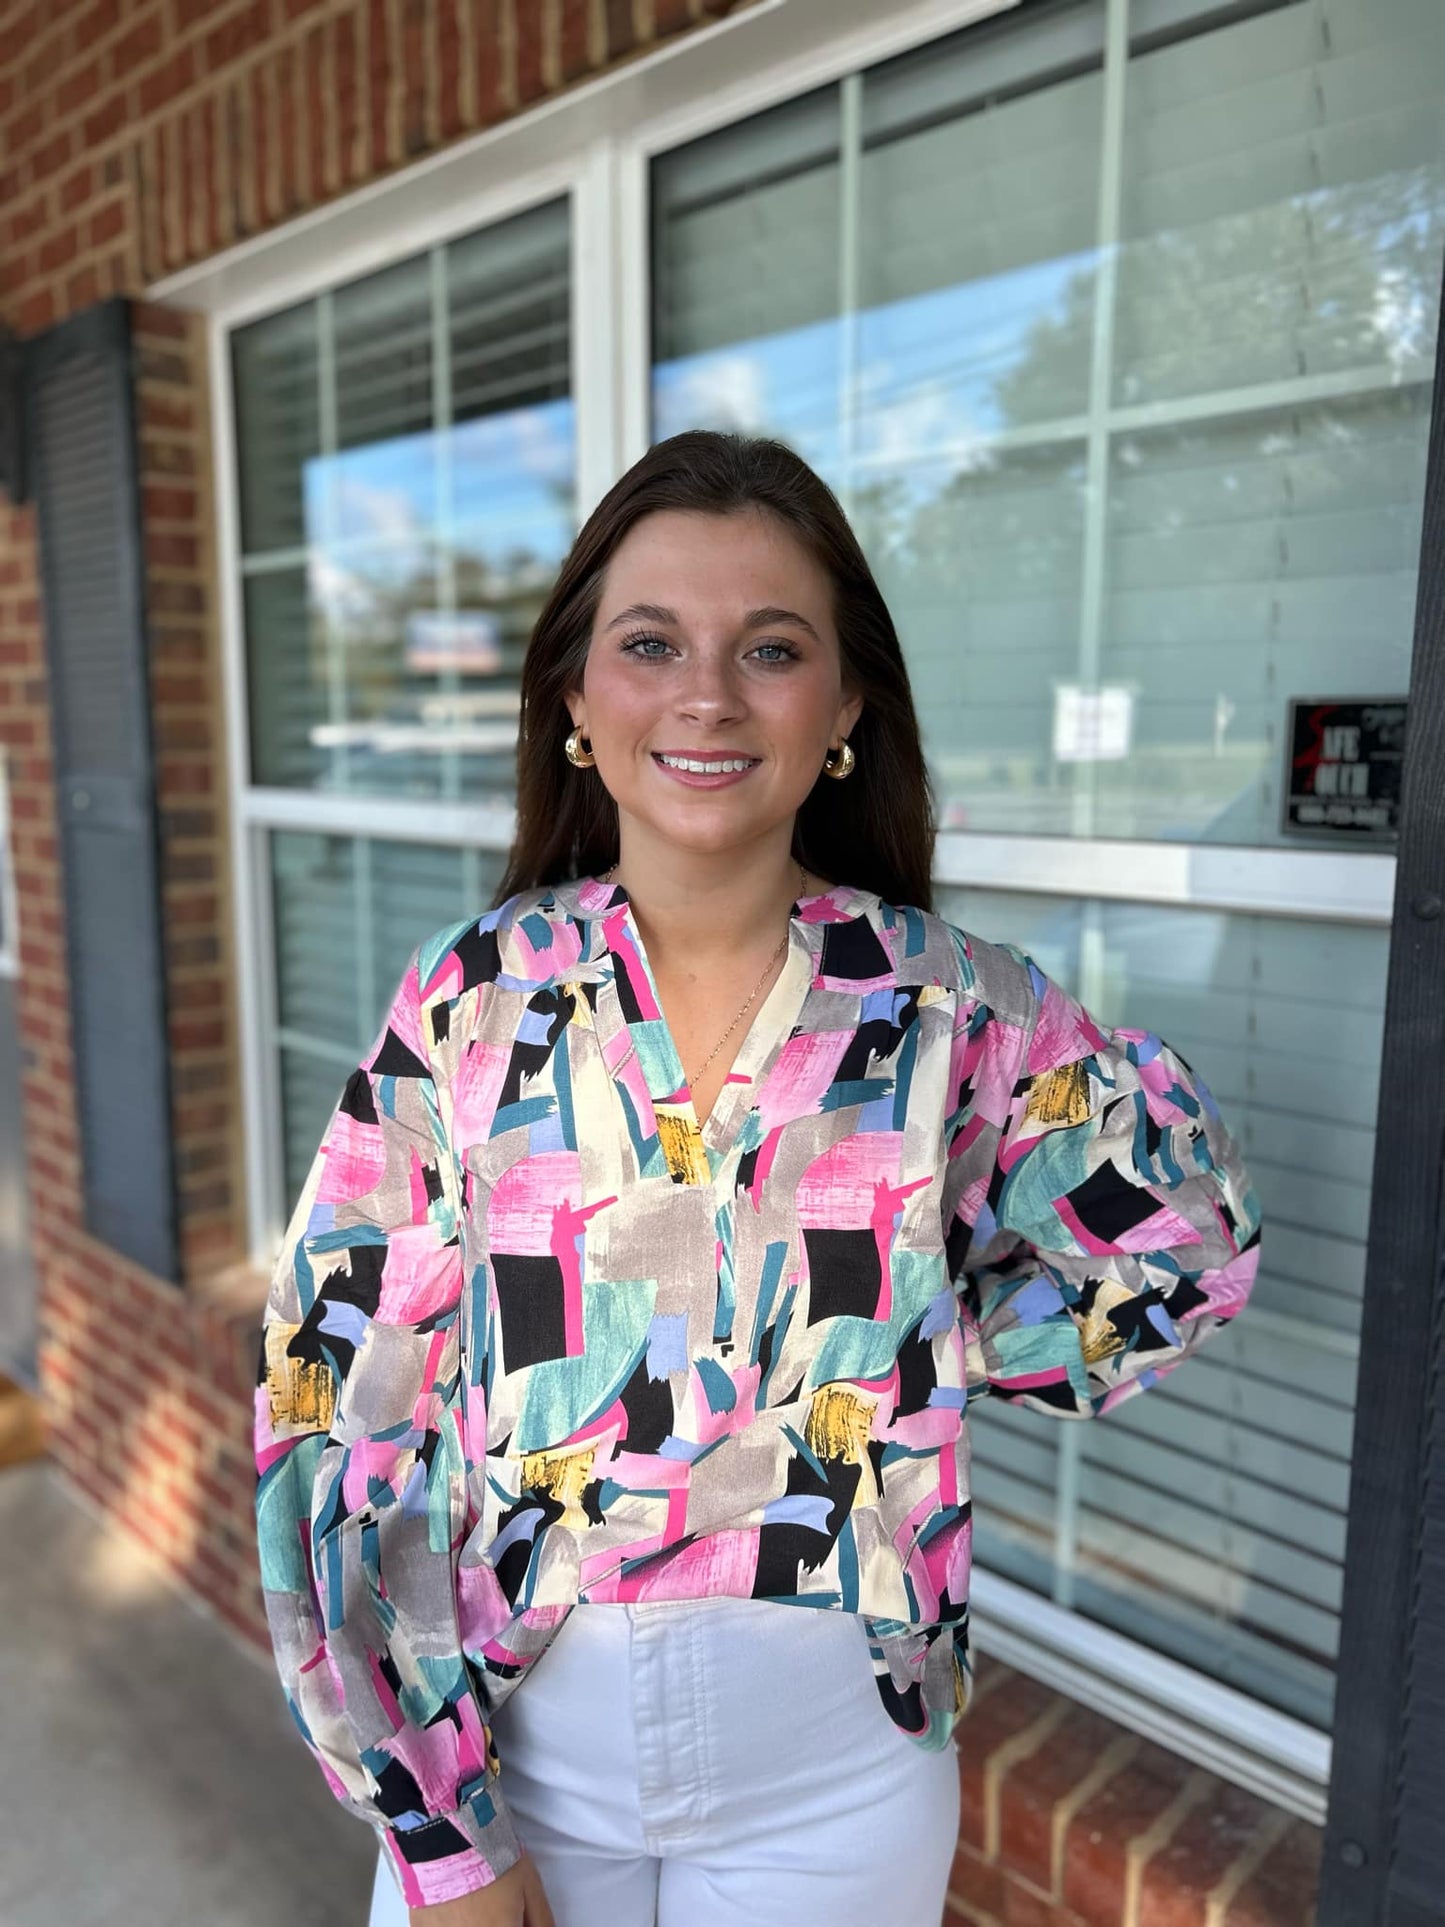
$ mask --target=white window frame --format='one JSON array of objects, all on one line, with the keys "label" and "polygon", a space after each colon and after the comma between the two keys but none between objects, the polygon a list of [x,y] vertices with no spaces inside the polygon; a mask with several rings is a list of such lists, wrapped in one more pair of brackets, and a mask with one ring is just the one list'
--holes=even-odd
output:
[{"label": "white window frame", "polygon": [[[572,197],[573,351],[579,520],[650,441],[649,167],[655,155],[1016,5],[1018,0],[912,0],[881,11],[872,0],[754,0],[753,4],[471,139],[151,286],[147,298],[203,311],[209,318],[219,577],[238,958],[250,1244],[258,1266],[269,1265],[284,1219],[268,838],[286,828],[499,850],[511,841],[512,811],[471,804],[326,795],[251,785],[229,340],[237,326],[565,193]],[[982,1568],[972,1589],[979,1647],[1109,1713],[1134,1730],[1318,1823],[1323,1817],[1331,1754],[1329,1736]],[[1396,864],[1392,855],[951,832],[939,838],[935,877],[942,884],[1389,926]],[[1154,409],[1096,409],[1075,425],[1081,439],[1159,419],[1243,410],[1316,398],[1300,383]],[[1100,243],[1108,250],[1110,195],[1116,195],[1122,120],[1118,86],[1106,103]],[[1111,54],[1127,44],[1128,0],[1104,0]]]}]

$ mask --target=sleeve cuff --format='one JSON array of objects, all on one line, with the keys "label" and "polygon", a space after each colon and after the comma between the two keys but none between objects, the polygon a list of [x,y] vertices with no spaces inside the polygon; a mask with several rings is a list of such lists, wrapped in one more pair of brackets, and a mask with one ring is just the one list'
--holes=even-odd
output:
[{"label": "sleeve cuff", "polygon": [[523,1849],[494,1777],[471,1793],[456,1812],[427,1819],[409,1815],[376,1829],[402,1895],[409,1907],[436,1905],[488,1886],[521,1859]]}]

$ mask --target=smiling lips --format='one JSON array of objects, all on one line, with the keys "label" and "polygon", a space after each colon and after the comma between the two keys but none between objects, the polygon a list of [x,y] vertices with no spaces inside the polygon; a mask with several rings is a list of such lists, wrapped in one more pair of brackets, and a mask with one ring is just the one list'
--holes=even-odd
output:
[{"label": "smiling lips", "polygon": [[760,758],[742,756],[679,751],[675,752],[652,752],[654,762],[674,779],[690,787],[716,788],[737,782],[760,763]]}]

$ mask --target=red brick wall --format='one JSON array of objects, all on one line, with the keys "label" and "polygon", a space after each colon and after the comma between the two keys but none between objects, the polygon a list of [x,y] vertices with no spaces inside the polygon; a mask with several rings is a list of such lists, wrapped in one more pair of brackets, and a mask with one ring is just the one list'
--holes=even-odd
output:
[{"label": "red brick wall", "polygon": [[[247,1271],[222,697],[216,615],[204,331],[197,320],[143,303],[147,283],[397,168],[747,0],[17,0],[0,23],[0,320],[26,336],[115,293],[135,301],[136,393],[175,1143],[185,1287],[164,1285],[97,1244],[81,1229],[63,923],[34,511],[0,504],[0,745],[9,760],[20,920],[20,985],[30,1217],[42,1287],[41,1384],[53,1457],[91,1503],[120,1518],[235,1635],[265,1650],[251,1513],[250,1392],[263,1280]],[[1301,1927],[1311,1917],[1316,1833],[998,1666],[982,1670],[978,1709],[963,1730],[964,1814],[949,1915],[988,1927],[1140,1923],[1144,1927]]]},{"label": "red brick wall", "polygon": [[1001,1664],[980,1661],[973,1705],[959,1732],[962,1767],[962,1817],[947,1916],[987,1927],[1306,1927],[1314,1920],[1320,1844],[1318,1829],[1188,1763]]},{"label": "red brick wall", "polygon": [[0,23],[0,315],[25,335],[110,293],[140,293],[146,284],[507,116],[747,0],[55,0],[17,0]]}]

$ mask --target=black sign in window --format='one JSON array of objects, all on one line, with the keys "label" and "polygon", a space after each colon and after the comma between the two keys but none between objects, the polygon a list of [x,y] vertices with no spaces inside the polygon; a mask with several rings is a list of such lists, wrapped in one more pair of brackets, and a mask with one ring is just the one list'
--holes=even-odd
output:
[{"label": "black sign in window", "polygon": [[1399,801],[1407,706],[1403,698],[1373,699],[1293,699],[1289,705],[1283,831],[1292,834],[1394,842],[1398,835]]}]

